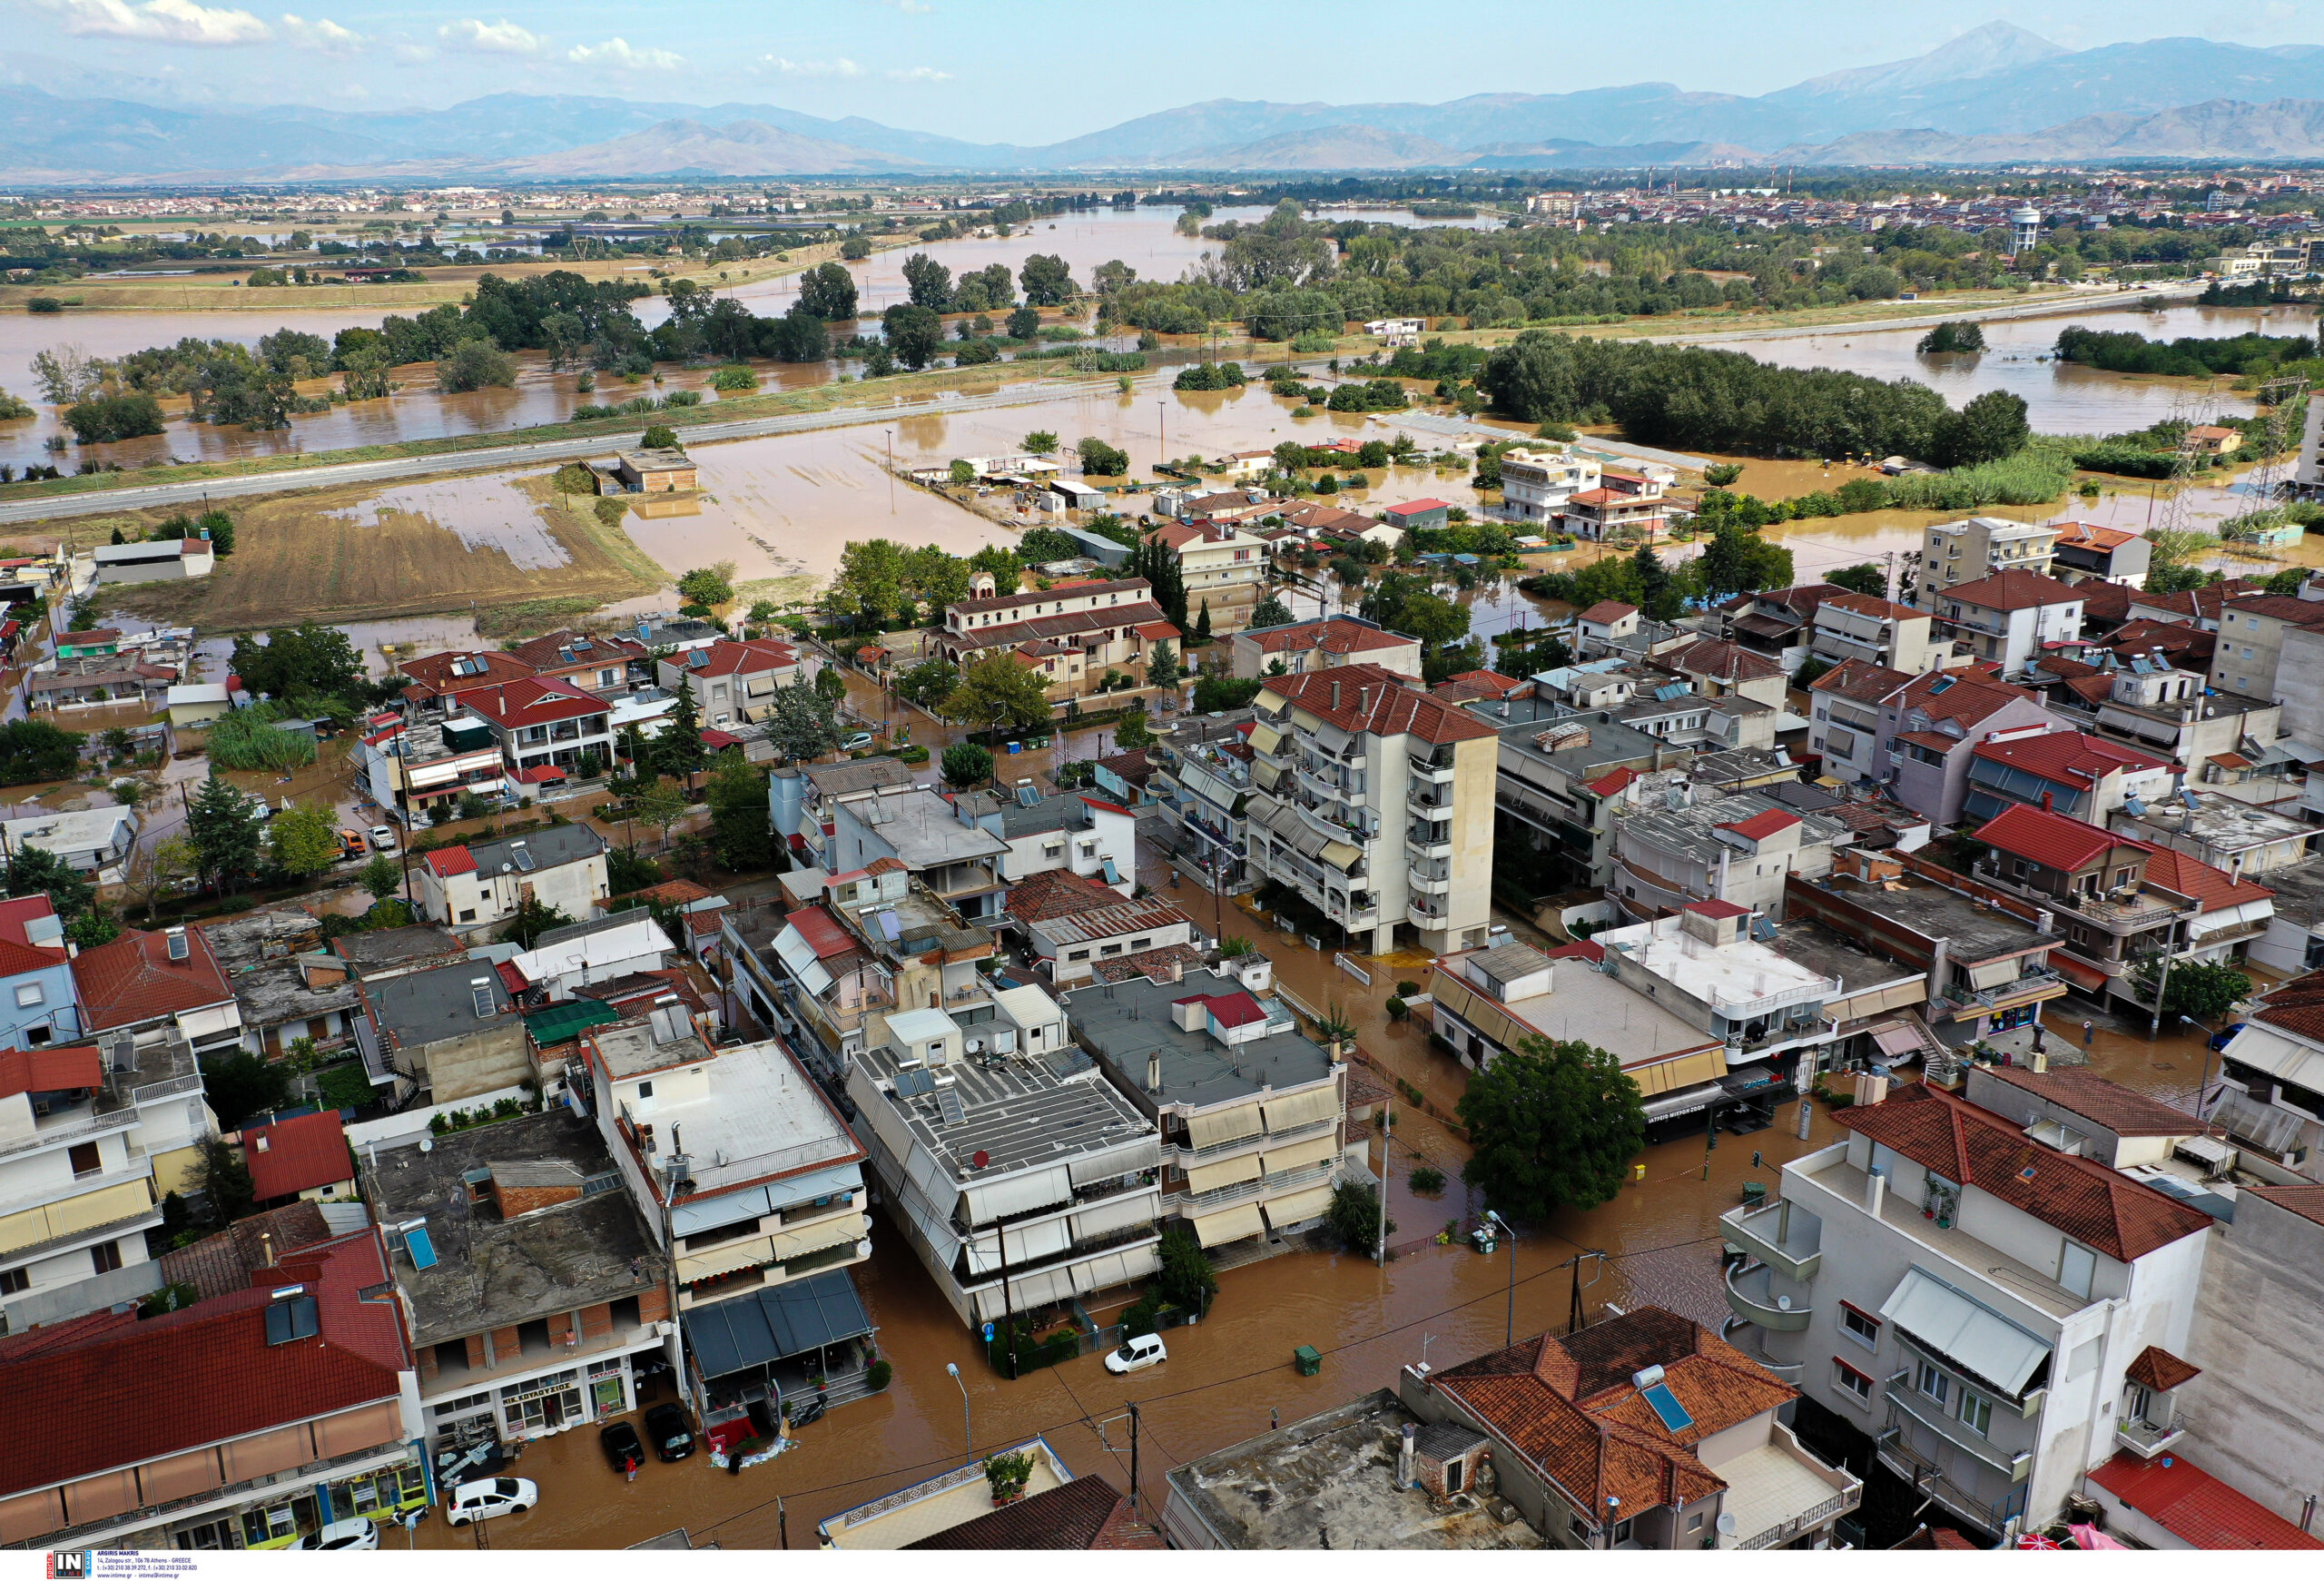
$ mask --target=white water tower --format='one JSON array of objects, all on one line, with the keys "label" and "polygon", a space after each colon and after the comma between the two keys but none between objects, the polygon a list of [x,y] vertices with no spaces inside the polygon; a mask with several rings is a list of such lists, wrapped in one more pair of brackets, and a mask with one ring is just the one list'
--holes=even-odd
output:
[{"label": "white water tower", "polygon": [[2038,246],[2043,218],[2039,211],[2030,204],[2023,204],[2012,211],[2010,217],[2011,243],[2010,253],[2014,259]]}]

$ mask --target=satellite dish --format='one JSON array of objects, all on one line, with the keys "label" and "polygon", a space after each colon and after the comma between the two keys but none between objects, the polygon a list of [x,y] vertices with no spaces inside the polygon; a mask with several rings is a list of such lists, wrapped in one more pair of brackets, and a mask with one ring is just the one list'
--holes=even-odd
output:
[{"label": "satellite dish", "polygon": [[432,1152],[433,1145],[432,1138],[423,1136],[419,1141],[419,1147],[420,1151],[424,1154]]},{"label": "satellite dish", "polygon": [[1790,1297],[1787,1295],[1780,1295],[1776,1299],[1778,1309],[1787,1311],[1791,1309],[1792,1301]]},{"label": "satellite dish", "polygon": [[1737,1536],[1740,1528],[1738,1517],[1731,1512],[1722,1512],[1717,1518],[1716,1524],[1717,1529],[1720,1535],[1729,1537]]},{"label": "satellite dish", "polygon": [[980,1171],[989,1166],[990,1160],[990,1154],[986,1150],[979,1149],[971,1156],[972,1166]]}]

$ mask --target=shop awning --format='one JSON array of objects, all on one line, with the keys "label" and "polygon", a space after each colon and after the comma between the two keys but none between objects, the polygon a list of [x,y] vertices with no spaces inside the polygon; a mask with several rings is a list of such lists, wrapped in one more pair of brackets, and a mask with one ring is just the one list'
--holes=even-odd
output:
[{"label": "shop awning", "polygon": [[1878,1314],[1923,1344],[2014,1397],[2021,1395],[2031,1378],[2051,1354],[2052,1346],[2035,1335],[1916,1267],[1909,1270]]},{"label": "shop awning", "polygon": [[1277,1230],[1320,1216],[1330,1204],[1334,1188],[1324,1185],[1267,1201],[1263,1205],[1268,1223]]},{"label": "shop awning", "polygon": [[2053,951],[2048,963],[2071,983],[2087,993],[2103,993],[2108,979],[2105,973],[2094,966],[2084,963],[2063,953]]},{"label": "shop awning", "polygon": [[1206,1249],[1263,1232],[1265,1227],[1257,1205],[1247,1203],[1190,1220],[1199,1243]]},{"label": "shop awning", "polygon": [[1872,1033],[1874,1043],[1883,1055],[1893,1061],[1908,1057],[1921,1051],[1923,1046],[1918,1033],[1912,1027],[1899,1022],[1880,1027]]},{"label": "shop awning", "polygon": [[732,1299],[696,1307],[682,1316],[683,1329],[704,1378],[714,1378],[868,1334],[873,1328],[846,1270],[840,1268],[810,1279],[763,1289]]}]

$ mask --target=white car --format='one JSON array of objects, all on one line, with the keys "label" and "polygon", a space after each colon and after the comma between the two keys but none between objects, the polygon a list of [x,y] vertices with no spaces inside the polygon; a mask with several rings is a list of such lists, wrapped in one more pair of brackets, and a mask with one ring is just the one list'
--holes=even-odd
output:
[{"label": "white car", "polygon": [[869,747],[874,744],[874,736],[871,732],[858,731],[844,736],[839,745],[841,750],[852,751]]},{"label": "white car", "polygon": [[386,825],[378,825],[369,831],[369,841],[374,849],[380,853],[391,853],[399,849],[396,835],[392,827]]},{"label": "white car", "polygon": [[533,1481],[523,1478],[502,1477],[461,1483],[452,1489],[446,1507],[446,1517],[452,1526],[463,1526],[470,1522],[532,1507],[538,1502],[538,1488]]},{"label": "white car", "polygon": [[1104,1366],[1110,1373],[1122,1374],[1167,1361],[1167,1349],[1158,1334],[1148,1334],[1128,1339],[1122,1346],[1106,1356]]},{"label": "white car", "polygon": [[359,1517],[335,1521],[302,1537],[294,1546],[296,1551],[358,1551],[377,1549],[379,1546],[379,1527],[371,1519]]}]

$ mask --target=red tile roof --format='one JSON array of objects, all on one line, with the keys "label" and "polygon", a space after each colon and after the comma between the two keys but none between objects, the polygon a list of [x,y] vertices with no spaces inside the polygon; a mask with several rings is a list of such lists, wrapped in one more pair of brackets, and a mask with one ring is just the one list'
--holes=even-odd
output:
[{"label": "red tile roof", "polygon": [[1450,706],[1404,685],[1403,677],[1375,666],[1358,663],[1304,676],[1270,678],[1262,695],[1278,697],[1342,729],[1389,736],[1406,734],[1433,744],[1494,738],[1495,731],[1458,707]]},{"label": "red tile roof", "polygon": [[2009,807],[1974,832],[1971,838],[2010,855],[2070,873],[2076,872],[2121,847],[2149,854],[2154,849],[2142,842],[2128,839],[2055,811],[2021,805]]},{"label": "red tile roof", "polygon": [[1762,841],[1784,830],[1798,825],[1803,821],[1793,814],[1770,808],[1743,821],[1718,825],[1718,828],[1729,830],[1755,842]]},{"label": "red tile roof", "polygon": [[186,960],[171,961],[165,933],[126,930],[112,943],[82,951],[74,960],[73,972],[91,1032],[102,1031],[231,1001],[235,997],[207,938],[197,929],[187,929],[189,949]]},{"label": "red tile roof", "polygon": [[1861,1133],[1950,1180],[1974,1186],[2115,1260],[2128,1261],[2210,1228],[2211,1217],[2090,1159],[2070,1156],[2034,1141],[2013,1122],[1925,1085],[1915,1084],[1896,1092],[1881,1103],[1837,1112],[1833,1119],[1845,1129]]},{"label": "red tile roof", "polygon": [[[952,610],[966,614],[998,612],[1025,606],[1061,601],[1068,592],[1076,597],[1091,597],[1101,594],[1136,595],[1129,605],[1109,607],[1126,608],[1150,603],[1151,582],[1142,577],[1111,581],[1087,581],[1049,589],[962,600],[949,607]],[[1094,612],[1101,612],[1109,606],[1098,605]]]},{"label": "red tile roof", "polygon": [[800,934],[818,959],[833,958],[846,954],[854,948],[854,943],[834,917],[821,905],[810,905],[789,914],[787,920]]},{"label": "red tile roof", "polygon": [[2304,599],[2292,596],[2261,594],[2234,598],[2224,603],[2222,612],[2273,618],[2295,625],[2313,625],[2324,622],[2324,602]]},{"label": "red tile roof", "polygon": [[2125,1373],[2126,1380],[2160,1391],[2172,1390],[2201,1375],[2201,1369],[2158,1347],[2150,1344],[2132,1360]]},{"label": "red tile roof", "polygon": [[1910,1536],[1892,1546],[1892,1550],[1980,1551],[1980,1546],[1964,1537],[1953,1528],[1935,1528],[1923,1525]]},{"label": "red tile roof", "polygon": [[1167,1546],[1157,1531],[1131,1520],[1129,1500],[1098,1476],[1086,1475],[904,1546],[909,1550],[1088,1550],[1164,1549]]},{"label": "red tile roof", "polygon": [[1917,707],[1933,720],[1953,719],[1965,729],[2005,707],[2012,700],[2038,704],[2038,698],[2023,687],[2004,684],[1986,676],[1955,670],[1927,673],[1913,678],[1896,702],[1901,716]]},{"label": "red tile roof", "polygon": [[1876,704],[1915,679],[1911,675],[1866,661],[1851,659],[1818,677],[1807,688],[1813,692],[1842,696],[1859,702]]},{"label": "red tile roof", "polygon": [[54,918],[54,902],[44,893],[31,895],[0,900],[0,939],[29,948],[52,953],[58,960],[65,957],[63,947],[34,944],[31,937],[29,925],[35,921]]},{"label": "red tile roof", "polygon": [[1689,903],[1679,909],[1685,912],[1692,912],[1714,920],[1725,920],[1750,914],[1748,908],[1724,900],[1709,899]]},{"label": "red tile roof", "polygon": [[257,1201],[262,1202],[353,1179],[354,1171],[340,1116],[335,1111],[323,1111],[244,1131],[242,1151]]},{"label": "red tile roof", "polygon": [[763,674],[796,667],[800,655],[792,645],[770,639],[736,640],[720,639],[704,647],[668,657],[660,662],[689,677]]},{"label": "red tile roof", "polygon": [[2146,1461],[2126,1448],[2087,1474],[2091,1480],[2193,1548],[2207,1550],[2324,1549],[2324,1542],[2202,1470],[2177,1451]]},{"label": "red tile roof", "polygon": [[1603,962],[1605,947],[1590,940],[1582,940],[1545,952],[1546,958],[1552,960],[1570,959],[1581,959],[1595,964]]},{"label": "red tile roof", "polygon": [[2273,897],[2273,891],[2258,884],[2241,880],[2182,853],[2165,847],[2155,847],[2145,872],[2148,882],[2198,901],[2200,913],[2220,910]]},{"label": "red tile roof", "polygon": [[529,640],[508,651],[510,656],[539,670],[547,671],[586,667],[598,667],[615,662],[624,666],[632,658],[644,658],[648,651],[645,645],[631,637],[611,634],[593,634],[562,629]]},{"label": "red tile roof", "polygon": [[1615,795],[1641,777],[1637,772],[1626,767],[1620,767],[1594,781],[1585,782],[1585,788],[1601,798]]},{"label": "red tile roof", "polygon": [[2188,1114],[2107,1079],[2086,1067],[2059,1067],[2039,1073],[2020,1067],[1989,1066],[1984,1073],[2122,1137],[2165,1137],[2188,1135],[2200,1122]]},{"label": "red tile roof", "polygon": [[497,724],[510,727],[554,722],[607,712],[608,702],[560,678],[540,679],[530,677],[460,693],[462,704]]},{"label": "red tile roof", "polygon": [[2073,548],[2108,550],[2135,539],[2140,534],[2084,522],[2059,524],[2061,531],[2054,548]]},{"label": "red tile roof", "polygon": [[31,1050],[0,1050],[0,1096],[94,1089],[104,1084],[102,1054],[94,1044],[65,1047],[45,1047]]},{"label": "red tile roof", "polygon": [[2274,1205],[2319,1224],[2324,1224],[2324,1185],[2303,1185],[2299,1186],[2255,1186],[2243,1188],[2245,1193],[2258,1196]]},{"label": "red tile roof", "polygon": [[2063,786],[2091,788],[2111,773],[2167,769],[2171,766],[2165,759],[2078,732],[2058,731],[2010,740],[1980,744],[1972,751],[1974,757],[1999,763]]},{"label": "red tile roof", "polygon": [[478,865],[468,848],[463,845],[441,848],[427,853],[424,859],[429,870],[440,878],[477,872]]},{"label": "red tile roof", "polygon": [[1085,877],[1059,868],[1031,874],[1009,888],[1004,907],[1011,916],[1029,924],[1038,924],[1123,904],[1122,894],[1094,877]]},{"label": "red tile roof", "polygon": [[1433,510],[1452,509],[1450,502],[1432,498],[1423,499],[1384,507],[1385,511],[1391,515],[1408,515]]},{"label": "red tile roof", "polygon": [[1603,600],[1581,611],[1576,618],[1578,621],[1604,625],[1610,625],[1639,612],[1636,608],[1616,600]]},{"label": "red tile roof", "polygon": [[1930,618],[1931,611],[1894,602],[1877,597],[1854,593],[1844,593],[1823,600],[1818,608],[1832,608],[1879,619],[1897,620]]},{"label": "red tile roof", "polygon": [[[266,1272],[263,1284],[148,1319],[110,1311],[74,1322],[38,1327],[0,1343],[0,1391],[15,1420],[41,1423],[41,1432],[0,1435],[0,1497],[293,1424],[399,1397],[399,1373],[412,1366],[376,1229],[299,1252]],[[311,1338],[268,1345],[264,1313],[272,1288],[301,1283],[317,1300],[320,1331]],[[359,1290],[388,1290],[382,1299],[363,1300]]]},{"label": "red tile roof", "polygon": [[1943,589],[1943,598],[2004,612],[2079,602],[2083,596],[2073,588],[2053,578],[2021,570],[2003,570],[1974,581]]},{"label": "red tile roof", "polygon": [[1664,670],[1714,678],[1757,679],[1782,675],[1781,666],[1764,656],[1720,639],[1704,638],[1654,656],[1649,663]]},{"label": "red tile roof", "polygon": [[[434,693],[448,695],[533,677],[534,666],[508,653],[486,650],[437,653],[405,660],[398,667],[409,681]],[[456,666],[468,669],[468,673],[456,673]]]},{"label": "red tile roof", "polygon": [[1417,647],[1418,639],[1382,630],[1350,618],[1334,617],[1238,634],[1236,640],[1251,640],[1262,652],[1277,653],[1313,648],[1334,654]]},{"label": "red tile roof", "polygon": [[2119,584],[2093,581],[2086,581],[2076,585],[2084,594],[2083,615],[2085,628],[2093,624],[2104,625],[2120,623],[2127,618],[2132,594],[2131,589]]},{"label": "red tile roof", "polygon": [[1223,1027],[1232,1029],[1265,1021],[1266,1014],[1248,992],[1237,991],[1232,993],[1209,996],[1205,1003],[1209,1016]]},{"label": "red tile roof", "polygon": [[[1626,1516],[1706,1497],[1728,1485],[1694,1453],[1701,1441],[1787,1404],[1797,1392],[1698,1323],[1649,1305],[1565,1337],[1541,1336],[1441,1372],[1431,1381],[1505,1445],[1551,1477],[1570,1497],[1587,1502],[1584,1517],[1595,1517],[1613,1497]],[[1636,1373],[1654,1365],[1663,1369],[1663,1382],[1692,1420],[1676,1432],[1665,1426],[1631,1381]]]}]

